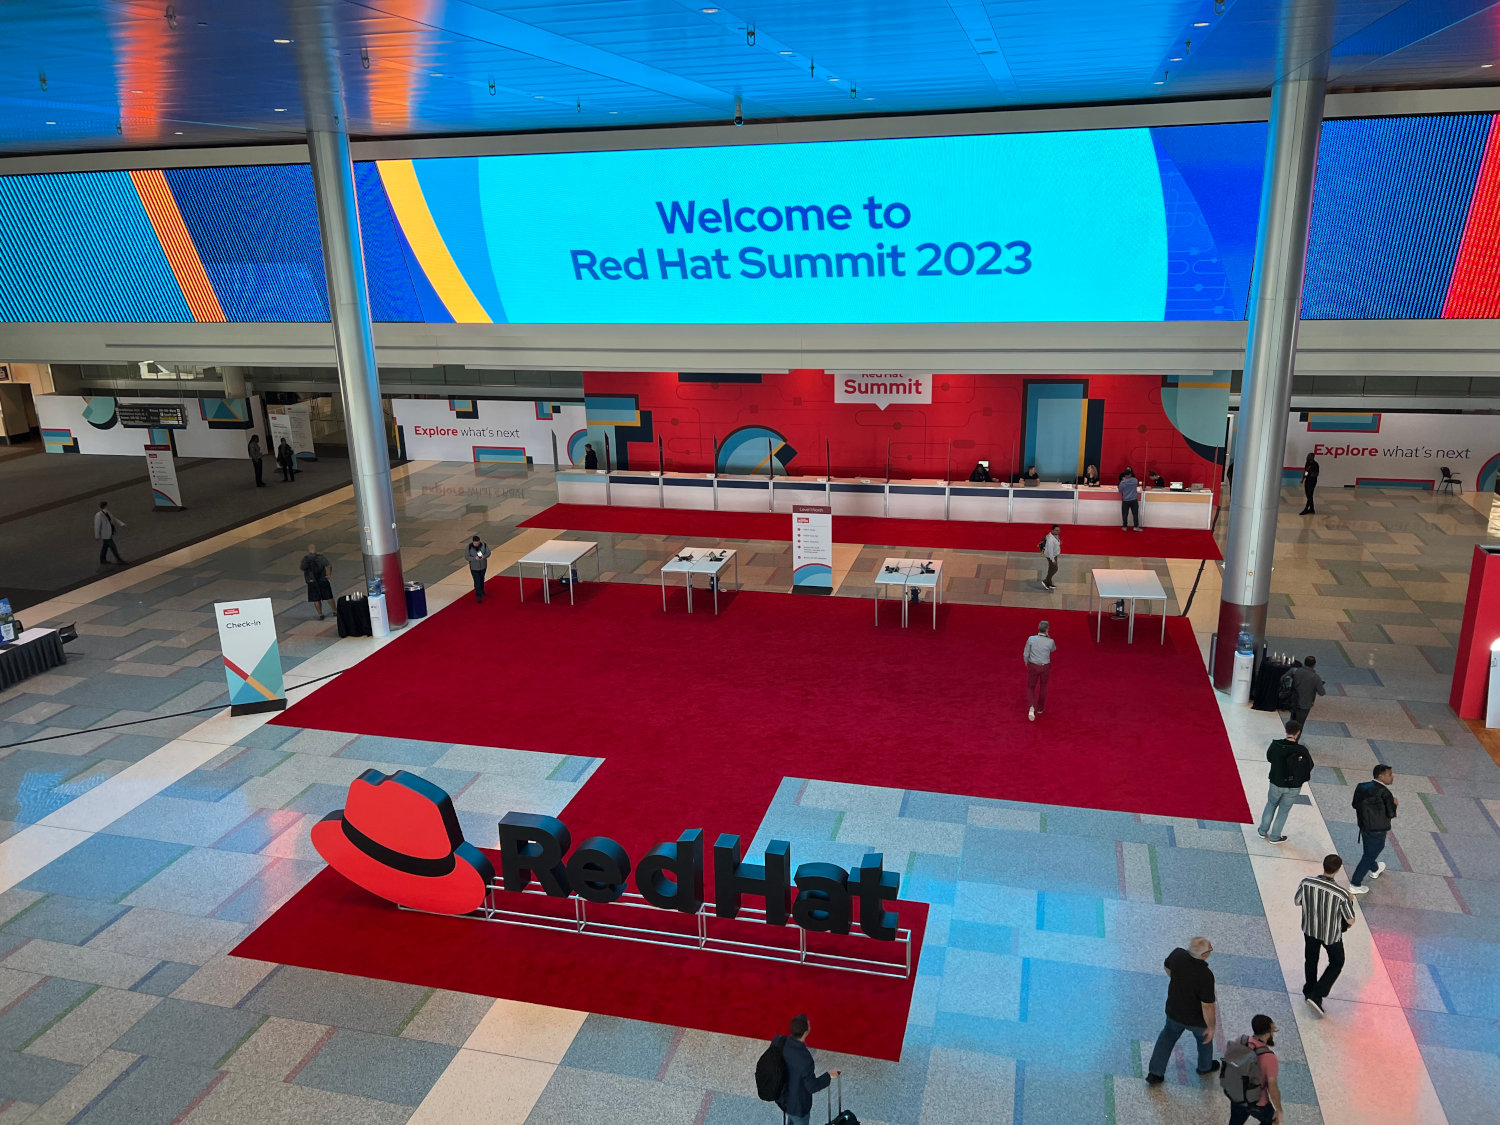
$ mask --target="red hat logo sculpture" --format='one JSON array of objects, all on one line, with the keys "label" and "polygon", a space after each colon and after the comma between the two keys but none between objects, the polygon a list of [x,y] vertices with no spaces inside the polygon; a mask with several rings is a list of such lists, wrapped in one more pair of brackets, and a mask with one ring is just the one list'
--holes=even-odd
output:
[{"label": "red hat logo sculpture", "polygon": [[363,889],[399,905],[438,913],[466,914],[482,906],[488,883],[495,879],[494,869],[484,854],[464,840],[449,795],[434,784],[400,770],[389,776],[372,769],[364,772],[350,784],[346,807],[323,818],[311,829],[312,844],[329,865]]}]

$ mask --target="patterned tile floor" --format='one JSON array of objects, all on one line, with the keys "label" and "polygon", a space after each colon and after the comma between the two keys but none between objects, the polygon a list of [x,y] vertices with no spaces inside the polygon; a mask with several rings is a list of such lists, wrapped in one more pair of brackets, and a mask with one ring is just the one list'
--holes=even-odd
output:
[{"label": "patterned tile floor", "polygon": [[[1206,1122],[1226,1119],[1224,1100],[1178,1049],[1163,1087],[1145,1087],[1143,1062],[1161,1025],[1162,955],[1200,932],[1214,940],[1224,1033],[1239,1034],[1256,1011],[1277,1019],[1287,1122],[1492,1122],[1500,1072],[1500,770],[1445,704],[1472,543],[1493,530],[1489,500],[1364,492],[1320,497],[1321,516],[1304,519],[1283,505],[1271,626],[1272,646],[1316,654],[1329,687],[1307,730],[1318,769],[1280,850],[1245,827],[785,779],[754,842],[788,838],[798,858],[846,863],[872,847],[933,910],[901,1062],[820,1056],[821,1065],[845,1067],[847,1100],[866,1122]],[[754,1098],[752,1041],[234,959],[224,952],[319,869],[306,833],[362,768],[409,768],[448,789],[470,838],[489,843],[497,815],[511,809],[558,812],[597,765],[595,758],[298,730],[227,718],[209,604],[220,597],[272,596],[291,685],[335,672],[376,647],[371,640],[340,641],[304,604],[295,563],[312,539],[334,560],[336,585],[355,576],[359,556],[345,491],[66,595],[30,615],[80,624],[70,664],[0,695],[0,1122],[239,1122],[772,1122],[777,1114]],[[458,553],[470,530],[481,528],[503,562],[549,534],[514,527],[553,499],[548,473],[417,463],[397,481],[406,565],[440,607],[467,588]],[[1302,970],[1290,889],[1328,847],[1355,854],[1349,791],[1378,758],[1395,766],[1402,805],[1384,876],[1365,899],[1330,1018],[1313,1021],[1295,998]],[[951,600],[1083,609],[1092,559],[1065,557],[1057,595],[1041,591],[1031,557],[942,552]],[[1189,613],[1204,642],[1217,614],[1218,571],[1192,561],[1122,560],[1158,570]],[[1276,717],[1225,705],[1225,719],[1256,811],[1264,797],[1264,749]],[[657,564],[683,541],[599,536],[605,580],[654,582]],[[777,589],[790,581],[786,544],[744,543],[741,574],[746,586]],[[866,597],[883,547],[839,547],[840,594]]]}]

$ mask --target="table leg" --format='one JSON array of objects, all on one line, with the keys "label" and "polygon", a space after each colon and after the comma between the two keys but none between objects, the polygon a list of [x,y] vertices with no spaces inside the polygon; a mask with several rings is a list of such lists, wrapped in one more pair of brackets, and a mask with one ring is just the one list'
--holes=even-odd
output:
[{"label": "table leg", "polygon": [[690,570],[685,573],[685,586],[688,610],[689,614],[693,613],[692,600],[693,585],[692,580],[692,573]]},{"label": "table leg", "polygon": [[1160,642],[1159,643],[1164,645],[1165,631],[1165,624],[1167,616],[1166,611],[1166,600],[1163,599],[1162,621]]},{"label": "table leg", "polygon": [[1130,600],[1130,605],[1127,642],[1133,644],[1133,632],[1137,603],[1137,599],[1133,596]]},{"label": "table leg", "polygon": [[713,589],[714,614],[717,616],[719,611],[717,601],[718,586],[719,586],[718,576],[719,572],[716,571],[711,577],[711,582]]},{"label": "table leg", "polygon": [[881,584],[877,581],[874,588],[875,623],[878,628],[879,619],[879,614],[881,595]]},{"label": "table leg", "polygon": [[1096,626],[1096,643],[1100,642],[1102,635],[1102,593],[1098,590],[1097,585],[1093,583],[1091,577],[1091,609],[1096,599],[1097,601]]},{"label": "table leg", "polygon": [[661,586],[663,610],[665,612],[667,608],[665,588],[665,568],[663,564],[662,568],[659,572]]},{"label": "table leg", "polygon": [[544,604],[550,605],[550,564],[543,563],[542,566],[542,575],[544,598]]},{"label": "table leg", "polygon": [[524,604],[524,563],[518,563],[518,589],[520,593],[520,600]]},{"label": "table leg", "polygon": [[934,587],[933,608],[933,628],[935,631],[936,625],[936,612],[941,596],[941,591],[940,586],[941,584],[940,573]]}]

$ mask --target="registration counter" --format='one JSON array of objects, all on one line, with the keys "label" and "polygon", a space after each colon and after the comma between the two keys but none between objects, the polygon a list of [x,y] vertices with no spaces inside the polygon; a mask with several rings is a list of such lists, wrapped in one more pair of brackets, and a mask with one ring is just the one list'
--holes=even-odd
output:
[{"label": "registration counter", "polygon": [[[834,515],[993,522],[1014,522],[1109,526],[1121,520],[1120,495],[1114,487],[1087,488],[1055,484],[1012,485],[1000,483],[946,482],[940,479],[885,482],[877,478],[780,476],[568,469],[558,472],[559,499],[561,503],[750,512],[787,512],[797,505],[831,505]],[[1148,528],[1210,529],[1214,507],[1211,489],[1143,489],[1141,523]]]}]

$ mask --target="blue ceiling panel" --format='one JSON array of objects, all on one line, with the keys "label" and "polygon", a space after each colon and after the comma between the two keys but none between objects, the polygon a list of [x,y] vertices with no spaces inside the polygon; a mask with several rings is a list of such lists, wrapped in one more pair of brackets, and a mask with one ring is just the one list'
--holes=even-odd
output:
[{"label": "blue ceiling panel", "polygon": [[[1277,76],[1282,0],[946,0],[730,0],[722,5],[693,0],[296,0],[327,7],[348,98],[350,131],[360,137],[414,137],[728,121],[738,103],[750,120],[1243,96],[1266,93]],[[59,0],[7,5],[0,55],[0,153],[271,143],[298,139],[302,133],[297,52],[289,0]],[[1335,0],[1331,90],[1456,87],[1493,84],[1500,53],[1500,0]]]}]

